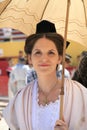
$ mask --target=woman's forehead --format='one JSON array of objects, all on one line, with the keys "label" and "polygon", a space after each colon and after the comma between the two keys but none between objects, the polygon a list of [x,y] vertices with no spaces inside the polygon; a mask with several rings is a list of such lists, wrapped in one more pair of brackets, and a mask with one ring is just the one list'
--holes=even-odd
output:
[{"label": "woman's forehead", "polygon": [[44,37],[45,38],[41,38],[37,40],[34,46],[34,48],[38,47],[41,48],[45,47],[48,48],[53,47],[51,48],[56,48],[55,43],[51,40],[48,39]]}]

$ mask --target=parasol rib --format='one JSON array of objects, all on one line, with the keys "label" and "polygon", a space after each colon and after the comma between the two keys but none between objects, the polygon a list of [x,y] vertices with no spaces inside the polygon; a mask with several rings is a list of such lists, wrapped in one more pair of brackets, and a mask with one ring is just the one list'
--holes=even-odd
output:
[{"label": "parasol rib", "polygon": [[43,17],[48,4],[49,4],[49,0],[48,0],[46,4],[42,14],[40,19],[41,21]]},{"label": "parasol rib", "polygon": [[82,0],[83,4],[85,17],[86,26],[87,28],[87,14],[85,4],[84,0]]},{"label": "parasol rib", "polygon": [[6,0],[0,3],[0,15],[1,15],[9,4],[12,0]]}]

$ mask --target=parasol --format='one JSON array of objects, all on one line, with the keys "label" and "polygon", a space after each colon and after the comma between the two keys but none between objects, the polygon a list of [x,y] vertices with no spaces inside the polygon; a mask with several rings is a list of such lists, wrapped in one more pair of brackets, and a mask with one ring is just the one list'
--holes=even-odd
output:
[{"label": "parasol", "polygon": [[[55,23],[56,28],[57,32],[64,36],[63,61],[63,65],[64,67],[66,42],[66,39],[72,40],[80,43],[83,45],[87,46],[86,43],[87,45],[87,0],[47,0],[34,0],[36,1],[30,0],[0,0],[0,28],[6,27],[10,27],[18,30],[22,32],[27,35],[34,33],[35,33],[36,27],[36,25],[39,21],[44,19],[52,22]],[[61,104],[60,119],[62,119],[63,107],[63,96],[62,96],[61,97]],[[64,87],[63,89],[64,77],[64,69],[63,67],[62,85],[62,95],[65,94],[63,93]]]}]

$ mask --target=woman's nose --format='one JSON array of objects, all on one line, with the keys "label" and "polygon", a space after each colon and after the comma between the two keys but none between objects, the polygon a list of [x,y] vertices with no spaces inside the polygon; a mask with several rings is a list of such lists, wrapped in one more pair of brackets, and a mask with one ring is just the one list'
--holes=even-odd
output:
[{"label": "woman's nose", "polygon": [[49,59],[47,54],[43,54],[42,56],[42,60],[45,61],[47,61]]}]

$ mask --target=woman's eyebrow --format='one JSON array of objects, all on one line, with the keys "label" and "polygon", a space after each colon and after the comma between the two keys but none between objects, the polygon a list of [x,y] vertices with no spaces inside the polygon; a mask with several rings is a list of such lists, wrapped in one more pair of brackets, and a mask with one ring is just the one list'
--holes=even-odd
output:
[{"label": "woman's eyebrow", "polygon": [[33,49],[33,52],[41,50],[39,49]]},{"label": "woman's eyebrow", "polygon": [[51,51],[57,51],[54,49],[50,49],[52,50],[48,50]]},{"label": "woman's eyebrow", "polygon": [[[37,50],[37,48],[32,51],[33,52],[40,51],[39,47]],[[49,49],[48,51],[52,51],[55,52],[57,50],[53,49]]]}]

